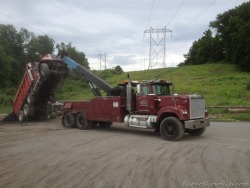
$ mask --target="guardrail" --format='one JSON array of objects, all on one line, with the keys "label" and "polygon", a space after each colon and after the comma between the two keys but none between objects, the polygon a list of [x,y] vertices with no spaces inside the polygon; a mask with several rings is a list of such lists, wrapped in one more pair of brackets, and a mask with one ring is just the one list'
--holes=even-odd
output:
[{"label": "guardrail", "polygon": [[229,111],[227,112],[234,113],[246,113],[250,112],[250,106],[206,106],[206,108],[225,108]]}]

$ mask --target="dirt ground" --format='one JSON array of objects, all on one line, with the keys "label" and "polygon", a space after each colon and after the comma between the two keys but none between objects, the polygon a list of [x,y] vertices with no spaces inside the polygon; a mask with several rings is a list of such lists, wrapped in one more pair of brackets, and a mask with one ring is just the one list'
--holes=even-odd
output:
[{"label": "dirt ground", "polygon": [[31,122],[20,125],[20,123],[6,123],[0,125],[0,187],[61,187],[105,187],[109,188],[116,187],[146,187],[151,188],[160,187],[164,188],[169,187],[216,187],[232,187],[232,185],[239,185],[236,187],[247,187],[241,183],[247,183],[250,188],[250,123],[239,122],[227,123],[212,123],[203,136],[199,137],[193,137],[185,135],[181,141],[175,142],[170,142],[163,140],[159,134],[155,133],[151,130],[145,130],[125,127],[123,124],[114,124],[111,128],[105,129],[97,128],[88,130],[66,129],[62,127],[60,118],[48,121],[40,122]]}]

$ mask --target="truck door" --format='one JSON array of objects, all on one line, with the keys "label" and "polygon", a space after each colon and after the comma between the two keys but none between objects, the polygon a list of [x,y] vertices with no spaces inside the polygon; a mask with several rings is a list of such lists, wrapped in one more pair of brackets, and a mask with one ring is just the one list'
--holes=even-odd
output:
[{"label": "truck door", "polygon": [[136,104],[136,108],[139,113],[148,114],[149,114],[149,101],[150,103],[149,98],[150,98],[149,93],[149,85],[147,84],[141,84],[139,89],[140,90],[136,92],[138,93],[137,95]]}]

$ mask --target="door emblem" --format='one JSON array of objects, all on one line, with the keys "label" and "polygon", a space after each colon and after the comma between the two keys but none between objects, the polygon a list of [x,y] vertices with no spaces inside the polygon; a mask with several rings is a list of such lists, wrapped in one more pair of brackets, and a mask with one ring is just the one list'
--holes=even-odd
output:
[{"label": "door emblem", "polygon": [[148,102],[146,101],[141,101],[140,104],[140,106],[148,106]]}]

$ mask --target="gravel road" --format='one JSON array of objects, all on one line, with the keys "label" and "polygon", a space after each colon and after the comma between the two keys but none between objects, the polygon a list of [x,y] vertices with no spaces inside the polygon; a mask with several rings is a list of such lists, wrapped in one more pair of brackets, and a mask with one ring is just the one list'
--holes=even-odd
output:
[{"label": "gravel road", "polygon": [[170,142],[163,140],[159,134],[155,133],[151,130],[144,130],[124,127],[124,124],[115,124],[111,127],[107,129],[98,128],[88,130],[68,129],[62,128],[60,118],[48,121],[40,122],[32,122],[24,124],[21,127],[19,123],[6,123],[0,125],[0,187],[33,187],[105,187],[109,188],[116,187],[144,187],[153,188],[160,187],[164,188],[169,187],[213,187],[217,186],[224,187],[246,187],[246,182],[250,188],[250,123],[241,122],[223,123],[212,123],[203,136],[199,137],[193,137],[185,135],[181,141],[175,142]]}]

